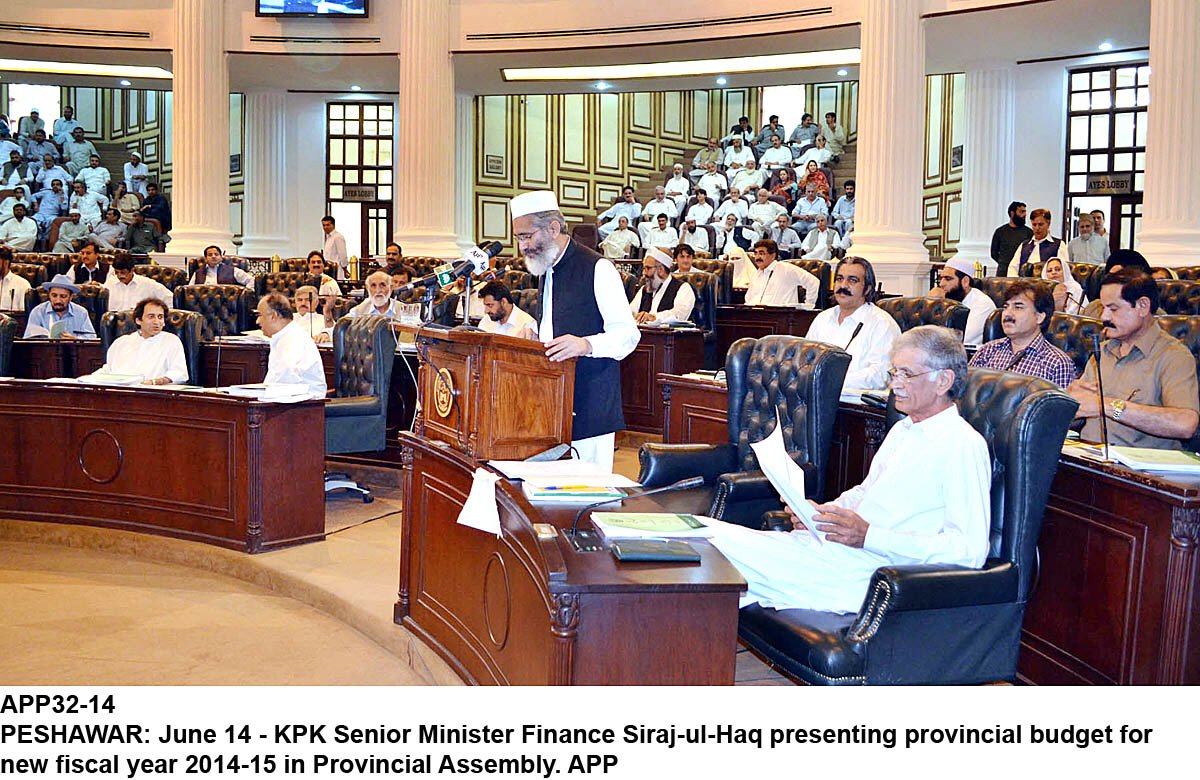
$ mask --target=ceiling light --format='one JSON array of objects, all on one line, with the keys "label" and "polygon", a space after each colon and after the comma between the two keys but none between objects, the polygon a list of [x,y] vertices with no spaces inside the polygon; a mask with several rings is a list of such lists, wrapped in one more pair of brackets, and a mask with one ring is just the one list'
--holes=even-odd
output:
[{"label": "ceiling light", "polygon": [[728,79],[723,76],[716,78],[716,84],[723,86],[728,83]]},{"label": "ceiling light", "polygon": [[351,85],[350,90],[356,92],[361,91],[362,87],[359,85]]},{"label": "ceiling light", "polygon": [[577,81],[590,80],[599,76],[606,79],[653,78],[698,76],[737,73],[789,70],[859,64],[862,50],[856,48],[731,58],[601,66],[596,65],[525,68],[506,68],[502,70],[505,81],[554,81],[558,80]]},{"label": "ceiling light", "polygon": [[848,75],[848,70],[844,68],[837,70],[837,75],[843,77]]},{"label": "ceiling light", "polygon": [[596,89],[602,91],[607,89],[612,85],[604,81],[599,81],[594,85]]},{"label": "ceiling light", "polygon": [[119,85],[127,87],[132,85],[131,81],[127,79],[122,79],[119,81]]},{"label": "ceiling light", "polygon": [[15,72],[129,78],[172,79],[172,73],[166,69],[150,66],[113,65],[109,64],[41,61],[9,59],[0,59],[0,70],[4,71]]},{"label": "ceiling light", "polygon": [[1099,50],[1104,51],[1109,51],[1113,48],[1113,44],[1109,41],[1106,40],[1099,45]]}]

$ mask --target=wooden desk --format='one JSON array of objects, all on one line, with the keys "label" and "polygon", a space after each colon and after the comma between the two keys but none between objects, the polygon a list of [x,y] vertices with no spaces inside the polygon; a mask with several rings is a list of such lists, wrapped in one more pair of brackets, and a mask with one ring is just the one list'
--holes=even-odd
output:
[{"label": "wooden desk", "polygon": [[732,305],[717,307],[717,357],[722,364],[731,344],[741,338],[759,338],[766,335],[789,335],[804,336],[819,311],[788,307]]},{"label": "wooden desk", "polygon": [[[704,542],[692,542],[704,557],[699,565],[620,564],[607,553],[577,553],[561,535],[541,539],[534,531],[533,522],[568,526],[578,508],[538,509],[529,504],[520,489],[502,478],[496,489],[502,537],[457,524],[456,518],[471,488],[475,462],[446,447],[406,433],[400,435],[404,456],[404,502],[399,593],[394,617],[439,653],[466,682],[476,684],[622,685],[645,684],[733,684],[734,678],[738,598],[745,581],[720,553]],[[627,503],[625,509],[646,511],[657,506],[649,498]]]},{"label": "wooden desk", "polygon": [[626,428],[651,433],[662,433],[664,424],[663,393],[658,377],[662,374],[679,374],[702,368],[704,364],[704,348],[703,333],[698,330],[685,330],[642,327],[640,344],[621,363],[621,391]]},{"label": "wooden desk", "polygon": [[[1041,565],[1037,585],[1025,615],[1018,672],[1021,681],[1037,684],[1200,684],[1200,477],[1170,479],[1065,455],[1061,456],[1045,512],[1039,543]],[[667,442],[726,442],[726,394],[724,385],[682,377],[662,377],[668,422],[663,435]],[[825,495],[832,497],[862,481],[885,434],[884,410],[843,402],[836,419]]]},{"label": "wooden desk", "polygon": [[149,389],[101,388],[16,381],[0,382],[0,466],[0,513],[11,518],[86,524],[160,534],[252,552],[324,539],[323,451],[312,445],[312,432],[323,427],[323,401],[276,405],[213,394]]}]

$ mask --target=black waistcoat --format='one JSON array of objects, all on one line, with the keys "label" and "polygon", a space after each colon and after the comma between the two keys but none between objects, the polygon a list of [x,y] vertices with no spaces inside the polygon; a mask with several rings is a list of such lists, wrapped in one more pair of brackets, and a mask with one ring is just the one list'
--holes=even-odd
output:
[{"label": "black waistcoat", "polygon": [[[599,254],[570,240],[563,257],[553,266],[552,319],[554,336],[569,335],[588,337],[604,331],[603,319],[594,295],[595,264],[603,259]],[[620,388],[621,384],[619,362],[609,358],[580,357],[576,360],[575,373],[572,438],[578,440],[622,430],[624,426]],[[541,301],[545,300],[545,275],[539,278],[539,311],[530,313],[540,322],[542,318]]]}]

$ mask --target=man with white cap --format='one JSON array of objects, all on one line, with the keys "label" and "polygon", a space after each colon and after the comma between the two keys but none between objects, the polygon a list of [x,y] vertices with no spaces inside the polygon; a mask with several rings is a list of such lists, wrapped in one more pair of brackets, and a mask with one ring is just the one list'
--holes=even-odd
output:
[{"label": "man with white cap", "polygon": [[72,302],[72,297],[79,292],[79,288],[71,282],[71,278],[63,274],[58,274],[50,281],[43,284],[42,288],[48,292],[49,299],[30,310],[24,338],[45,337],[71,339],[80,337],[95,338],[96,334],[87,311],[81,306]]},{"label": "man with white cap", "polygon": [[972,286],[977,272],[975,264],[965,259],[955,257],[948,261],[938,273],[938,284],[929,293],[930,297],[947,297],[960,303],[970,309],[963,343],[970,345],[981,345],[984,326],[988,317],[997,307],[990,297]]},{"label": "man with white cap", "polygon": [[679,214],[685,208],[692,185],[690,178],[686,175],[682,164],[676,163],[673,167],[673,176],[665,183],[665,195],[674,201]]},{"label": "man with white cap", "polygon": [[690,285],[672,276],[674,262],[673,257],[655,246],[648,250],[643,262],[642,283],[629,305],[638,324],[689,321],[695,305],[695,294]]},{"label": "man with white cap", "polygon": [[139,194],[143,196],[147,195],[146,183],[150,176],[149,169],[142,161],[140,153],[136,151],[130,151],[130,161],[124,164],[124,178],[127,191],[132,194]]},{"label": "man with white cap", "polygon": [[520,194],[510,202],[513,233],[530,272],[539,277],[539,305],[530,313],[539,323],[540,338],[547,344],[546,355],[553,363],[576,358],[572,443],[581,458],[611,471],[616,431],[624,429],[619,361],[632,352],[641,338],[629,308],[622,282],[615,265],[571,239],[555,195],[550,191],[536,191]]},{"label": "man with white cap", "polygon": [[88,239],[89,226],[81,221],[81,211],[77,208],[71,208],[68,213],[69,221],[60,224],[56,242],[50,251],[54,253],[71,254],[79,250],[79,246]]}]

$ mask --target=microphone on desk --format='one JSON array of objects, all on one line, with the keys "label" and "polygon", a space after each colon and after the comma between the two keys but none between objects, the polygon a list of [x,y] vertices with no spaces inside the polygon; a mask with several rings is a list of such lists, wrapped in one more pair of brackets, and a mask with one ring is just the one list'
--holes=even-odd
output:
[{"label": "microphone on desk", "polygon": [[595,508],[606,504],[615,503],[660,493],[700,487],[704,485],[704,477],[697,476],[677,481],[669,485],[649,490],[636,492],[619,497],[602,500],[585,506],[578,511],[569,532],[564,532],[577,552],[596,552],[602,549],[599,543],[599,539],[595,531],[578,531],[578,524],[583,514]]},{"label": "microphone on desk", "polygon": [[1101,435],[1104,457],[1105,462],[1111,462],[1109,451],[1109,442],[1104,404],[1104,396],[1101,365],[1101,337],[1098,333],[1092,335],[1092,345],[1097,368],[1096,374],[1097,378],[1098,410],[1100,415]]},{"label": "microphone on desk", "polygon": [[488,270],[490,259],[499,255],[504,248],[498,241],[486,242],[482,247],[475,247],[464,254],[463,258],[453,264],[447,263],[437,267],[434,272],[397,288],[395,292],[404,292],[426,288],[436,285],[440,287],[450,284],[456,280],[472,273],[482,273]]},{"label": "microphone on desk", "polygon": [[864,326],[864,323],[859,322],[856,327],[847,343],[843,349],[844,351],[848,351],[850,345],[860,333]]}]

